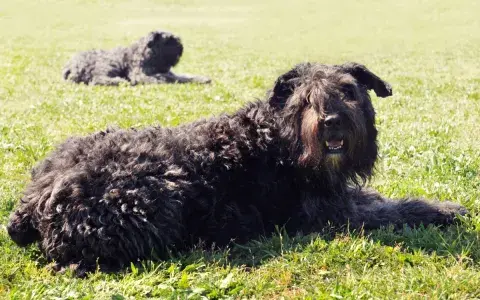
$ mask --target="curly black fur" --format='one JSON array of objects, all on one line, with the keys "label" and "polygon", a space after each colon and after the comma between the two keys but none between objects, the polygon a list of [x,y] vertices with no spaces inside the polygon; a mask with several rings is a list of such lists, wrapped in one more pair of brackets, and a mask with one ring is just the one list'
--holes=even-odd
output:
[{"label": "curly black fur", "polygon": [[96,85],[117,85],[123,82],[129,83],[133,85],[139,84],[158,83],[186,83],[190,82],[203,83],[209,83],[210,79],[203,76],[177,75],[169,70],[178,63],[183,52],[183,46],[179,37],[167,32],[159,31],[154,31],[143,37],[128,47],[120,47],[109,50],[93,50],[77,53],[65,66],[63,72],[63,78],[77,83],[82,83]]},{"label": "curly black fur", "polygon": [[418,199],[388,200],[373,191],[362,189],[363,184],[371,175],[377,155],[375,112],[366,90],[373,89],[379,97],[391,96],[391,87],[360,64],[349,63],[338,66],[315,64],[301,64],[279,78],[265,101],[250,103],[235,113],[172,128],[153,127],[141,130],[114,130],[69,139],[33,170],[31,182],[17,210],[12,214],[8,228],[10,236],[21,246],[38,240],[42,252],[61,267],[75,266],[78,274],[93,270],[98,262],[101,269],[116,270],[138,259],[165,258],[170,251],[180,251],[203,241],[207,244],[225,245],[233,239],[244,242],[259,235],[267,235],[273,232],[276,225],[284,226],[290,233],[318,231],[328,225],[375,228],[385,225],[449,224],[458,214],[466,214],[465,208],[450,202],[428,202]]}]

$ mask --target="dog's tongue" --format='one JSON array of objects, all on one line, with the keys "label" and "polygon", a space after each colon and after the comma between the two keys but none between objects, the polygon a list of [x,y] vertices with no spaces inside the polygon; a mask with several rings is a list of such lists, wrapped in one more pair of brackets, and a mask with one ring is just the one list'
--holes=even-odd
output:
[{"label": "dog's tongue", "polygon": [[327,147],[337,148],[343,146],[343,140],[331,140],[326,142]]}]

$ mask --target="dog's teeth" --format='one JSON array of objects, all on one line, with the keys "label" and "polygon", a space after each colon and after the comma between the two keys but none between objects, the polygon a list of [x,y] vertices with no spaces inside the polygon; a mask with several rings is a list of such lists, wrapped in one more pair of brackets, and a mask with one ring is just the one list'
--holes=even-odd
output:
[{"label": "dog's teeth", "polygon": [[330,145],[332,144],[327,141],[325,143],[328,149],[331,150],[339,150],[343,148],[343,145],[344,143],[342,139],[339,143],[335,142],[336,145]]}]

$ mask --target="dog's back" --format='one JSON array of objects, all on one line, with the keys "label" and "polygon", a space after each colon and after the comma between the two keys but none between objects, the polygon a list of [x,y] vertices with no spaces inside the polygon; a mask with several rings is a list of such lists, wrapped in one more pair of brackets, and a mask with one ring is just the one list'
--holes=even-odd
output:
[{"label": "dog's back", "polygon": [[74,55],[67,63],[62,72],[63,79],[78,83],[90,84],[96,76],[102,76],[126,78],[125,54],[126,54],[125,48],[119,47],[111,50],[93,50],[80,52]]}]

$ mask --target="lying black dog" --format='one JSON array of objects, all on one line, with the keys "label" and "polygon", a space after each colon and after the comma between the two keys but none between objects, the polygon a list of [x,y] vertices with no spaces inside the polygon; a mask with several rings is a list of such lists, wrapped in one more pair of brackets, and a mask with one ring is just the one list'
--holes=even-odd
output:
[{"label": "lying black dog", "polygon": [[167,32],[157,31],[150,33],[133,44],[129,47],[120,47],[110,50],[93,50],[77,53],[65,66],[63,72],[64,79],[79,83],[98,85],[117,85],[123,82],[127,82],[133,85],[139,84],[162,83],[187,83],[191,82],[200,83],[210,83],[210,79],[203,76],[177,75],[171,72],[171,68],[178,63],[183,52],[183,46],[179,37]]},{"label": "lying black dog", "polygon": [[116,270],[138,259],[165,258],[168,252],[187,249],[202,240],[207,244],[226,245],[233,239],[240,243],[259,236],[271,234],[277,225],[284,226],[290,233],[319,231],[328,224],[341,227],[348,223],[351,228],[378,228],[385,225],[449,224],[457,214],[466,214],[465,207],[449,202],[429,202],[418,199],[391,200],[363,187],[364,181],[371,176],[377,156],[377,131],[375,127],[375,112],[367,91],[373,89],[380,98],[392,95],[390,86],[360,64],[349,63],[338,66],[329,66],[318,64],[301,64],[279,78],[266,100],[250,103],[235,113],[172,128],[148,128],[141,130],[118,130],[97,133],[91,136],[70,138],[33,170],[31,182],[18,208],[11,216],[8,231],[13,240],[22,246],[39,240],[40,248],[47,258],[55,261],[59,270],[66,267],[75,268],[78,275],[94,270],[98,264],[101,270]]}]

